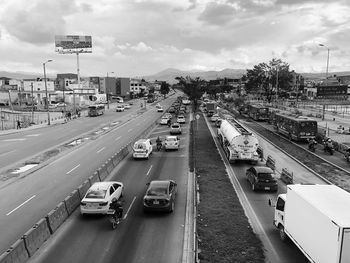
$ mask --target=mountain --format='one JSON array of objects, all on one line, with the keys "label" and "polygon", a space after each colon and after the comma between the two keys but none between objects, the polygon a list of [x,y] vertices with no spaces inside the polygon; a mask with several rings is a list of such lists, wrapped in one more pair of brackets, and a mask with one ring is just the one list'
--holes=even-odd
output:
[{"label": "mountain", "polygon": [[242,77],[242,75],[246,73],[246,69],[226,69],[219,71],[182,71],[177,69],[171,68],[167,68],[169,69],[164,70],[153,75],[145,76],[143,78],[148,81],[154,81],[156,80],[161,81],[165,81],[171,84],[177,83],[178,81],[174,78],[178,77],[182,77],[191,76],[189,77],[194,78],[198,77],[205,80],[211,80],[221,78],[238,78]]},{"label": "mountain", "polygon": [[43,77],[43,73],[24,72],[14,72],[0,71],[0,77],[5,77],[13,79],[30,79],[41,78]]}]

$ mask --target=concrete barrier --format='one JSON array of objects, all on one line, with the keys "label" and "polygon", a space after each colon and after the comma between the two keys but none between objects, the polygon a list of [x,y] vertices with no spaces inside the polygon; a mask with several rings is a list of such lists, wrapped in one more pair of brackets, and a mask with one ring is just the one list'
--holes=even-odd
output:
[{"label": "concrete barrier", "polygon": [[80,196],[78,190],[75,190],[71,192],[71,194],[64,199],[64,203],[66,207],[66,209],[69,215],[71,215],[74,211],[80,204]]},{"label": "concrete barrier", "polygon": [[30,257],[34,255],[34,254],[41,246],[45,241],[49,239],[50,235],[50,231],[47,222],[44,217],[42,218],[30,229],[24,234],[22,238],[23,238],[25,245],[26,248]]},{"label": "concrete barrier", "polygon": [[78,188],[77,190],[78,190],[80,198],[80,200],[83,199],[83,198],[90,187],[91,185],[89,180],[85,180]]},{"label": "concrete barrier", "polygon": [[283,168],[281,174],[280,178],[281,178],[282,181],[286,184],[293,184],[293,173],[288,171],[286,168]]},{"label": "concrete barrier", "polygon": [[275,158],[274,160],[270,154],[267,158],[266,162],[266,166],[270,168],[271,168],[274,172],[276,168],[275,165]]},{"label": "concrete barrier", "polygon": [[129,151],[127,145],[125,147],[124,146],[122,150],[123,156],[123,160],[129,153]]},{"label": "concrete barrier", "polygon": [[46,219],[48,223],[51,234],[53,234],[58,228],[68,217],[68,213],[65,206],[63,202],[60,202],[54,209],[50,211],[46,217]]},{"label": "concrete barrier", "polygon": [[120,161],[119,158],[118,153],[115,153],[112,157],[112,161],[115,168],[119,163]]},{"label": "concrete barrier", "polygon": [[108,174],[106,165],[104,164],[99,168],[97,170],[98,174],[101,181],[104,181],[109,174]]},{"label": "concrete barrier", "polygon": [[25,244],[23,239],[22,238],[18,240],[9,248],[9,249],[2,254],[0,256],[0,263],[22,263],[26,262],[29,258],[29,255],[27,249],[25,248]]},{"label": "concrete barrier", "polygon": [[90,185],[92,185],[96,182],[100,182],[100,179],[98,171],[95,171],[93,175],[92,175],[88,178],[90,182]]},{"label": "concrete barrier", "polygon": [[106,163],[106,167],[108,174],[112,174],[111,173],[113,170],[115,166],[114,165],[113,160],[114,159],[110,158],[106,161],[105,165]]}]

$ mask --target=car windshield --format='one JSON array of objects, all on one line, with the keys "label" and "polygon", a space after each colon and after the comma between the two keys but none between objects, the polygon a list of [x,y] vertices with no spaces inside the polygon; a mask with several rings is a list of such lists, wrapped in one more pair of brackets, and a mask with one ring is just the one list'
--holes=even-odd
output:
[{"label": "car windshield", "polygon": [[258,175],[259,179],[272,179],[272,175],[269,173],[259,173]]},{"label": "car windshield", "polygon": [[148,189],[147,194],[149,196],[162,196],[167,195],[167,189],[163,187],[159,187],[155,186],[156,187],[150,187],[152,188]]},{"label": "car windshield", "polygon": [[180,127],[177,125],[174,125],[171,127],[176,129]]},{"label": "car windshield", "polygon": [[86,198],[95,199],[101,199],[105,198],[106,192],[106,190],[92,190],[87,193]]},{"label": "car windshield", "polygon": [[165,140],[173,142],[174,141],[176,141],[176,138],[168,138]]}]

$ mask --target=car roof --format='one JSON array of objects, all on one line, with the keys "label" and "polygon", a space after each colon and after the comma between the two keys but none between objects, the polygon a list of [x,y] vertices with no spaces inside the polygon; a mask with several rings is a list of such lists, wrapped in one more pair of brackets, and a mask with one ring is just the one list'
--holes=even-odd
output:
[{"label": "car roof", "polygon": [[169,135],[165,137],[167,138],[165,139],[176,138],[177,140],[177,136]]},{"label": "car roof", "polygon": [[176,122],[177,123],[173,123],[172,126],[180,126],[180,124]]},{"label": "car roof", "polygon": [[146,142],[150,139],[140,139],[135,142],[135,143],[138,142],[136,143],[141,143]]},{"label": "car roof", "polygon": [[121,184],[120,183],[120,182],[113,181],[110,181],[106,182],[96,182],[89,188],[92,190],[106,190],[110,187],[109,186],[115,183]]},{"label": "car roof", "polygon": [[151,186],[163,187],[167,187],[170,183],[173,180],[156,180],[152,181],[148,184]]},{"label": "car roof", "polygon": [[259,173],[274,173],[272,169],[268,167],[264,166],[254,166],[254,169]]}]

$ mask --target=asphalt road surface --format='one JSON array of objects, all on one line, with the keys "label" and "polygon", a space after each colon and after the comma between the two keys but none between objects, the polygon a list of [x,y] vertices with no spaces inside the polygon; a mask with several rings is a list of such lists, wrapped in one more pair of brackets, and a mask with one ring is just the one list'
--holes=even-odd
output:
[{"label": "asphalt road surface", "polygon": [[[1,231],[0,246],[0,253],[4,252],[8,248],[40,219],[42,218],[75,189],[85,180],[110,157],[116,152],[140,134],[162,114],[157,113],[155,108],[148,105],[147,111],[141,114],[136,115],[124,122],[118,122],[118,125],[111,126],[108,132],[91,140],[88,140],[80,145],[67,150],[40,165],[38,169],[33,172],[28,172],[1,182],[0,187],[0,193],[4,197],[0,199],[0,227]],[[61,136],[66,133],[68,134],[61,140],[66,140],[72,136],[71,130],[87,131],[85,126],[87,122],[95,123],[102,120],[98,117],[89,119],[72,121],[71,123],[60,126],[35,130],[35,133],[42,133],[43,143],[39,138],[38,142],[43,150],[50,138],[45,134],[49,132],[52,138]],[[24,137],[22,133],[17,133],[10,136],[19,138]],[[115,115],[120,113],[112,112],[114,121],[116,119]],[[174,97],[166,102],[170,104]]]},{"label": "asphalt road surface", "polygon": [[[114,180],[123,182],[125,186],[125,192],[124,219],[116,230],[112,230],[111,225],[106,216],[81,216],[78,211],[59,229],[58,233],[41,248],[29,262],[49,262],[53,263],[64,262],[82,262],[86,263],[111,262],[142,262],[146,263],[181,262],[183,249],[188,167],[189,122],[183,125],[183,134],[179,135],[181,145],[179,151],[157,151],[154,144],[154,151],[149,160],[135,160],[129,155],[114,171],[112,175],[108,180]],[[149,181],[159,179],[171,179],[177,181],[178,187],[175,209],[173,213],[144,213],[142,207],[142,199]],[[154,142],[157,136],[163,137],[169,134],[169,127],[158,125],[149,136]]]}]

